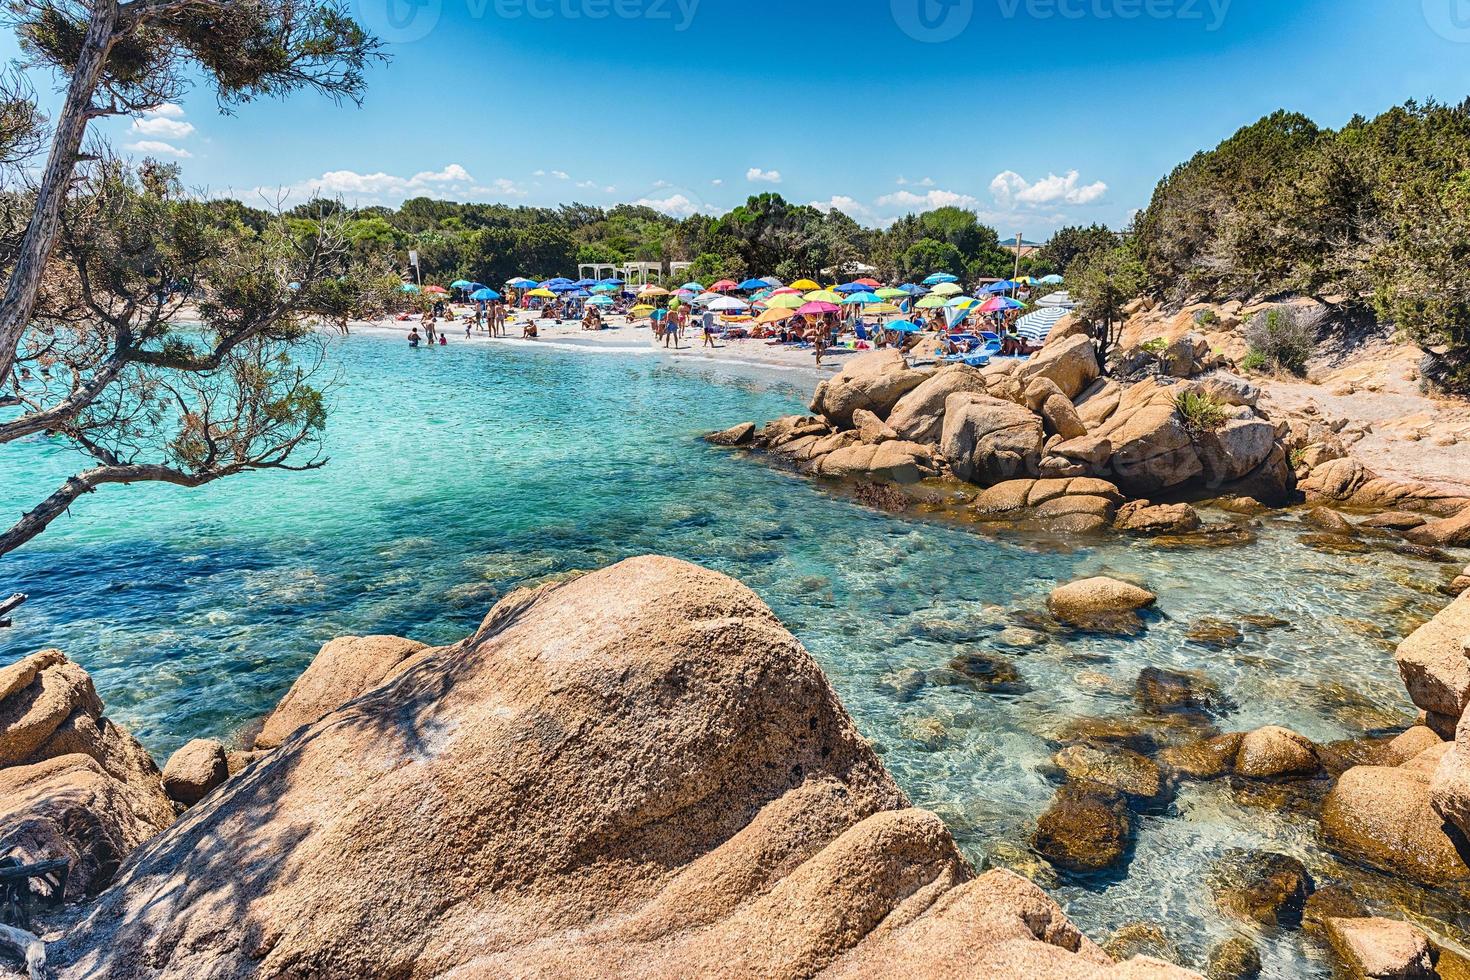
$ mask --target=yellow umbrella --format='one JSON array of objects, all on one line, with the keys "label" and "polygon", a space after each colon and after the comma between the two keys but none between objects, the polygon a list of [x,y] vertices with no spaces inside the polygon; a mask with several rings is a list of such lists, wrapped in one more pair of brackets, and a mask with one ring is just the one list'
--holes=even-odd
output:
[{"label": "yellow umbrella", "polygon": [[781,294],[764,301],[769,309],[795,310],[806,304],[806,300],[798,294]]},{"label": "yellow umbrella", "polygon": [[642,289],[638,294],[639,297],[658,297],[670,295],[669,290],[656,286],[650,285]]},{"label": "yellow umbrella", "polygon": [[556,298],[556,294],[549,289],[539,288],[529,292],[527,295],[531,297],[542,298]]},{"label": "yellow umbrella", "polygon": [[650,314],[654,311],[654,307],[647,305],[637,305],[630,311],[630,315],[636,318],[646,316]]},{"label": "yellow umbrella", "polygon": [[864,311],[870,314],[879,315],[896,314],[901,312],[900,308],[893,303],[868,304],[864,306]]},{"label": "yellow umbrella", "polygon": [[931,293],[942,296],[955,296],[963,293],[963,288],[953,283],[942,283],[932,287]]},{"label": "yellow umbrella", "polygon": [[763,325],[780,322],[791,318],[796,315],[794,309],[786,309],[775,308],[767,310],[756,319],[756,323]]},{"label": "yellow umbrella", "polygon": [[816,290],[806,293],[802,298],[807,302],[823,302],[837,304],[841,304],[843,300],[842,296],[830,290]]},{"label": "yellow umbrella", "polygon": [[801,279],[796,282],[791,284],[790,288],[792,288],[804,291],[821,289],[819,284],[808,279]]}]

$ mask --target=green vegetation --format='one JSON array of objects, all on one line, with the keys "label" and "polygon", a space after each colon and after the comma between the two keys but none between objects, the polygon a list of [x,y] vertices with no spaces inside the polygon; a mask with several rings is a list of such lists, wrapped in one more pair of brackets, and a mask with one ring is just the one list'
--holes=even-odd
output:
[{"label": "green vegetation", "polygon": [[1305,373],[1307,362],[1314,350],[1318,339],[1316,331],[1302,321],[1301,317],[1288,308],[1275,308],[1256,314],[1246,326],[1245,339],[1249,347],[1248,362],[1256,369],[1267,367],[1300,375]]},{"label": "green vegetation", "polygon": [[[1131,244],[1146,273],[1148,288],[1170,302],[1244,300],[1291,295],[1333,297],[1371,310],[1432,352],[1426,376],[1448,387],[1470,390],[1470,101],[1457,106],[1409,102],[1372,119],[1355,118],[1339,131],[1322,128],[1301,115],[1277,111],[1175,169],[1158,187],[1147,210],[1138,218]],[[1293,370],[1295,362],[1263,349],[1267,358]]]},{"label": "green vegetation", "polygon": [[1187,430],[1193,437],[1218,430],[1224,426],[1228,419],[1226,409],[1223,403],[1210,394],[1190,391],[1179,394],[1175,401],[1175,407]]}]

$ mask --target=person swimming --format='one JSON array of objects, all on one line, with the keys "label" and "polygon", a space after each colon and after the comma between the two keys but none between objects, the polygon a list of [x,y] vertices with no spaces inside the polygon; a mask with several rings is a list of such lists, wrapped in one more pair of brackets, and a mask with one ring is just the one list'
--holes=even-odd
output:
[{"label": "person swimming", "polygon": [[421,345],[421,337],[416,326],[411,329],[408,337],[408,341],[411,348],[416,349]]}]

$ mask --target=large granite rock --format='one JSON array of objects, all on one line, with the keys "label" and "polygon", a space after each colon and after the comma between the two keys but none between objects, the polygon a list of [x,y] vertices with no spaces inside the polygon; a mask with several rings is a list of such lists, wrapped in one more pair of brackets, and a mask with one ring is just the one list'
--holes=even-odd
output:
[{"label": "large granite rock", "polygon": [[976,878],[938,817],[912,808],[846,714],[817,665],[753,593],[725,577],[671,559],[641,558],[569,582],[512,595],[495,608],[474,638],[431,654],[384,685],[309,726],[206,799],[132,860],[114,886],[52,952],[63,978],[175,978],[242,976],[695,976],[766,977],[926,975],[1015,977],[1188,976],[1147,962],[1114,967],[1037,888],[1003,871]]},{"label": "large granite rock", "polygon": [[1457,514],[1448,518],[1430,522],[1407,532],[1406,537],[1414,543],[1437,548],[1452,547],[1470,547],[1470,507],[1466,507]]},{"label": "large granite rock", "polygon": [[854,410],[865,409],[882,418],[887,418],[902,397],[912,391],[930,377],[929,373],[909,368],[901,351],[886,349],[864,354],[848,362],[836,377],[823,381],[816,389],[810,409],[840,428],[851,427]]},{"label": "large granite rock", "polygon": [[901,484],[915,484],[938,473],[928,447],[905,441],[887,441],[875,445],[862,443],[841,448],[821,458],[816,470],[824,476],[839,477],[865,476],[876,480]]},{"label": "large granite rock", "polygon": [[229,778],[226,748],[218,741],[211,739],[193,739],[171,755],[162,772],[162,783],[165,791],[171,799],[185,806],[193,806]]},{"label": "large granite rock", "polygon": [[1016,372],[1023,384],[1037,378],[1045,378],[1055,383],[1068,400],[1075,399],[1097,380],[1101,373],[1092,341],[1084,336],[1071,336],[1056,344],[1048,344],[1035,354]]},{"label": "large granite rock", "polygon": [[958,479],[987,486],[1014,479],[1037,476],[1044,439],[1042,420],[1027,409],[1010,401],[977,394],[959,393],[950,396],[947,401],[940,448]]},{"label": "large granite rock", "polygon": [[1183,386],[1162,384],[1150,378],[1134,385],[1122,393],[1118,406],[1106,423],[1092,433],[1109,441],[1114,449],[1109,472],[1113,480],[1130,496],[1147,496],[1186,484],[1204,474],[1204,467],[1194,440],[1176,411],[1176,399]]},{"label": "large granite rock", "polygon": [[1059,621],[1071,625],[1086,628],[1094,628],[1116,619],[1135,620],[1138,611],[1156,604],[1157,597],[1147,589],[1107,577],[1095,577],[1060,586],[1053,590],[1048,599],[1048,608]]},{"label": "large granite rock", "polygon": [[961,393],[985,394],[987,389],[986,376],[978,369],[964,365],[953,365],[942,369],[900,399],[886,421],[900,439],[923,444],[937,444],[941,437],[947,400],[950,395]]},{"label": "large granite rock", "polygon": [[1299,486],[1307,500],[1314,503],[1335,503],[1363,510],[1414,511],[1448,516],[1459,513],[1468,505],[1466,499],[1425,484],[1390,480],[1379,476],[1354,457],[1343,457],[1327,461],[1313,468]]},{"label": "large granite rock", "polygon": [[1348,975],[1373,980],[1436,980],[1439,975],[1435,970],[1431,945],[1428,935],[1409,923],[1381,918],[1333,918],[1326,921],[1326,932],[1332,949],[1346,969]]},{"label": "large granite rock", "polygon": [[87,673],[57,650],[32,654],[0,669],[0,852],[30,862],[65,857],[73,862],[67,897],[74,898],[100,890],[109,882],[122,859],[140,844],[173,822],[176,811],[162,789],[159,771],[142,745],[104,716],[104,707]]},{"label": "large granite rock", "polygon": [[399,637],[385,636],[349,637],[336,638],[326,643],[269,716],[255,742],[256,748],[269,749],[281,745],[299,728],[311,724],[364,693],[378,687],[410,665],[414,657],[426,649],[425,644]]},{"label": "large granite rock", "polygon": [[1436,887],[1470,882],[1470,871],[1458,841],[1446,832],[1444,819],[1432,807],[1430,797],[1431,778],[1448,746],[1430,751],[1400,767],[1360,766],[1345,771],[1324,802],[1321,817],[1322,838],[1333,851],[1404,878]]},{"label": "large granite rock", "polygon": [[1470,701],[1470,653],[1466,650],[1470,639],[1470,596],[1462,595],[1399,645],[1395,657],[1402,678],[1414,703],[1428,712],[1459,719]]}]

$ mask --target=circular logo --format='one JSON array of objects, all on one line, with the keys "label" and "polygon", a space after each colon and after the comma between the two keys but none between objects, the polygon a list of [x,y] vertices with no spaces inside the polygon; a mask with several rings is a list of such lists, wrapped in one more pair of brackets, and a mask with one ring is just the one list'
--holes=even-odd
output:
[{"label": "circular logo", "polygon": [[1470,44],[1470,0],[1423,0],[1423,9],[1425,20],[1434,32],[1449,41],[1462,44]]},{"label": "circular logo", "polygon": [[974,16],[974,0],[890,0],[891,12],[896,23],[907,35],[922,43],[943,43],[954,39],[966,30]]},{"label": "circular logo", "polygon": [[442,0],[353,0],[353,8],[357,21],[370,33],[387,44],[406,44],[424,39],[435,29],[442,13]]}]

